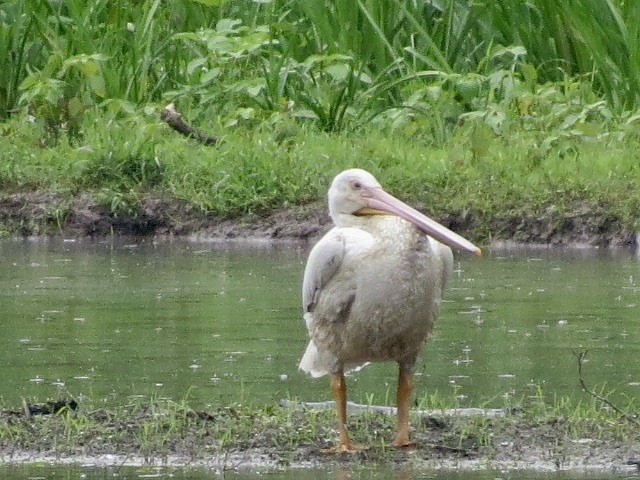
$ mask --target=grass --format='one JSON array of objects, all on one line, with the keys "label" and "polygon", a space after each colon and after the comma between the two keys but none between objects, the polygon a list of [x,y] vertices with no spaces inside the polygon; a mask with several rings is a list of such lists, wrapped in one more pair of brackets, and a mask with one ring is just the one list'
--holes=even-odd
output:
[{"label": "grass", "polygon": [[[81,194],[88,194],[115,215],[138,216],[142,199],[149,195],[185,203],[198,212],[224,217],[265,213],[322,200],[332,177],[341,170],[355,165],[372,171],[391,192],[439,217],[450,215],[476,219],[475,239],[486,241],[500,235],[499,222],[513,218],[532,218],[551,213],[559,220],[586,211],[620,223],[623,229],[636,230],[640,197],[636,187],[640,179],[637,117],[613,115],[603,104],[582,102],[579,91],[568,94],[547,86],[529,97],[526,116],[517,103],[500,104],[482,114],[467,116],[460,125],[438,126],[425,119],[411,119],[394,125],[370,125],[360,131],[329,134],[310,125],[292,125],[286,121],[228,128],[211,121],[201,127],[222,136],[221,144],[212,149],[176,136],[158,118],[154,108],[132,115],[87,115],[81,125],[83,137],[75,140],[62,138],[52,145],[42,147],[43,128],[26,117],[16,117],[2,126],[4,133],[0,138],[0,187],[7,194],[32,191],[49,192],[57,198],[41,230],[55,231],[72,211],[68,206]],[[439,142],[432,130],[446,128],[446,138]]]},{"label": "grass", "polygon": [[505,75],[537,85],[564,81],[565,77],[584,81],[618,113],[638,107],[638,20],[640,8],[632,2],[580,0],[553,5],[541,0],[531,1],[512,0],[491,5],[455,0],[424,4],[395,0],[388,2],[332,0],[325,5],[310,1],[296,2],[201,2],[182,0],[165,5],[158,0],[146,0],[133,10],[124,2],[66,0],[58,3],[33,0],[5,2],[0,9],[0,46],[0,119],[26,109],[56,128],[60,123],[74,124],[85,111],[116,101],[142,106],[171,98],[201,114],[212,108],[219,113],[267,116],[291,113],[297,117],[311,119],[326,131],[354,128],[373,115],[405,104],[419,86],[438,85],[443,79],[452,80],[463,103],[483,100],[483,94],[474,83],[500,84]]},{"label": "grass", "polygon": [[[75,411],[63,410],[59,414],[29,416],[19,411],[3,410],[0,416],[0,451],[7,453],[28,452],[33,455],[44,454],[63,456],[113,454],[151,459],[175,455],[195,461],[227,452],[259,452],[268,454],[283,464],[303,460],[327,461],[321,450],[336,442],[334,409],[314,410],[284,408],[274,405],[227,405],[200,411],[192,409],[186,400],[176,402],[165,399],[137,400],[130,404],[110,407],[92,405],[89,399]],[[412,415],[413,437],[418,444],[418,454],[430,458],[436,451],[441,456],[476,458],[488,461],[505,455],[504,443],[519,443],[513,461],[526,454],[527,450],[544,449],[552,456],[567,455],[576,439],[590,439],[596,445],[613,447],[636,444],[640,440],[636,427],[613,412],[605,409],[594,399],[572,401],[566,398],[547,398],[540,390],[535,398],[504,406],[508,414],[502,418]],[[349,414],[349,428],[354,440],[372,446],[366,460],[388,461],[397,457],[398,452],[388,446],[395,433],[395,418],[376,412]],[[456,404],[455,398],[443,398],[436,395],[421,400],[422,407],[451,408]]]},{"label": "grass", "polygon": [[[353,165],[371,170],[391,191],[441,217],[460,217],[477,241],[504,236],[503,225],[544,216],[559,224],[584,212],[593,212],[597,223],[628,231],[637,230],[638,175],[637,24],[640,8],[634,2],[579,0],[551,6],[548,2],[511,0],[491,6],[459,0],[422,4],[393,0],[382,5],[372,1],[286,2],[144,1],[134,10],[122,2],[68,0],[56,3],[33,0],[5,2],[0,9],[0,89],[0,184],[4,200],[17,193],[39,192],[53,199],[36,219],[3,220],[0,233],[49,233],[61,227],[72,213],[75,199],[86,195],[113,217],[139,218],[144,215],[144,198],[155,197],[216,218],[268,213],[321,200],[334,173]],[[177,137],[158,120],[158,110],[172,100],[189,121],[223,138],[221,144],[211,149]]]},{"label": "grass", "polygon": [[[543,83],[561,81],[565,75],[585,78],[618,111],[638,106],[638,5],[620,0],[575,0],[556,5],[542,0],[511,0],[492,5],[451,0],[431,4],[394,0],[389,2],[333,0],[324,4],[310,1],[237,2],[180,0],[166,5],[158,0],[146,0],[133,10],[124,2],[66,0],[58,3],[33,0],[5,2],[1,7],[0,62],[0,117],[9,116],[15,109],[28,106],[39,114],[56,118],[73,117],[107,99],[118,99],[139,105],[154,102],[167,95],[192,103],[224,105],[242,96],[264,101],[271,111],[280,109],[278,100],[294,99],[304,110],[345,79],[345,68],[356,73],[352,89],[364,95],[403,78],[420,78],[424,72],[465,75],[474,73],[488,79],[505,68]],[[401,91],[396,86],[365,100],[370,108],[401,103]],[[307,94],[311,86],[320,87],[321,94]],[[358,97],[351,91],[351,102]]]}]

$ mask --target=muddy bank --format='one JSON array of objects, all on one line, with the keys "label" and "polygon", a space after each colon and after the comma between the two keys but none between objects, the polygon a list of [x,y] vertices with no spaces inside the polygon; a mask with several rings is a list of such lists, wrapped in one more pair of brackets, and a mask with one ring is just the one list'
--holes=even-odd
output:
[{"label": "muddy bank", "polygon": [[[262,215],[253,214],[235,218],[223,218],[203,213],[184,201],[157,197],[150,194],[141,198],[135,207],[115,213],[88,194],[70,197],[44,192],[20,192],[0,196],[0,236],[58,235],[72,237],[117,235],[168,235],[223,239],[249,239],[306,241],[316,239],[330,226],[325,203],[319,202],[301,207],[293,207]],[[598,247],[637,247],[636,232],[627,227],[604,207],[590,208],[577,202],[571,211],[561,213],[552,208],[537,212],[500,214],[489,216],[474,212],[444,214],[439,219],[444,225],[483,245],[504,243],[550,245],[580,245]]]},{"label": "muddy bank", "polygon": [[148,465],[175,467],[195,467],[221,471],[231,469],[256,470],[291,468],[314,468],[372,466],[376,463],[394,468],[426,471],[436,469],[476,470],[480,469],[628,473],[637,471],[637,460],[640,456],[640,437],[626,425],[604,420],[569,418],[562,416],[514,411],[498,417],[414,412],[412,435],[417,447],[409,449],[390,448],[384,440],[393,438],[396,418],[374,410],[350,415],[350,429],[357,442],[372,446],[369,450],[347,454],[326,453],[325,449],[336,442],[334,410],[313,411],[305,408],[283,408],[274,406],[258,409],[231,406],[208,411],[192,410],[176,403],[158,405],[142,404],[112,409],[63,409],[53,414],[34,414],[26,410],[0,411],[0,427],[6,434],[0,437],[0,463],[44,462],[101,466]]},{"label": "muddy bank", "polygon": [[574,458],[564,457],[560,463],[554,458],[545,458],[543,450],[532,450],[516,459],[504,460],[471,459],[465,458],[428,458],[420,449],[404,452],[398,452],[390,462],[388,456],[383,459],[376,459],[375,454],[367,453],[349,457],[345,455],[332,457],[326,456],[313,456],[305,459],[303,451],[297,454],[298,460],[280,460],[270,451],[257,449],[252,451],[216,453],[206,458],[195,459],[188,456],[171,455],[151,456],[110,454],[96,455],[58,455],[51,453],[32,453],[26,452],[16,453],[6,456],[0,452],[0,463],[22,464],[27,463],[40,463],[62,465],[81,465],[85,467],[149,467],[182,468],[210,470],[218,474],[229,470],[253,472],[276,471],[286,469],[355,469],[360,467],[375,468],[375,462],[381,462],[382,466],[400,472],[411,471],[415,472],[446,471],[470,471],[493,470],[504,472],[527,471],[546,473],[601,474],[607,475],[632,474],[638,473],[638,468],[634,462],[617,461],[616,455],[602,456],[600,460],[594,457],[592,452],[585,449],[582,453]]}]

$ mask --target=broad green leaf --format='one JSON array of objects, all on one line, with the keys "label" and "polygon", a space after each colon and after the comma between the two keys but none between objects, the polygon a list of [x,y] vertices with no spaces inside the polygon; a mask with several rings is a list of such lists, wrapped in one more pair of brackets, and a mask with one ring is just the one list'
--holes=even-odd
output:
[{"label": "broad green leaf", "polygon": [[201,75],[200,79],[200,83],[201,85],[205,85],[210,83],[215,79],[219,77],[220,73],[220,69],[218,68],[214,68],[207,71]]},{"label": "broad green leaf", "polygon": [[32,74],[24,79],[19,86],[19,90],[27,90],[33,87],[34,86],[38,83],[43,81],[43,80],[39,74]]},{"label": "broad green leaf", "polygon": [[67,108],[68,112],[71,117],[76,117],[81,114],[84,110],[84,105],[82,101],[78,97],[74,97],[68,101]]},{"label": "broad green leaf", "polygon": [[207,59],[203,57],[199,57],[192,60],[188,63],[187,68],[187,72],[190,76],[191,75],[195,72],[194,71],[200,68],[207,63]]},{"label": "broad green leaf", "polygon": [[303,64],[309,68],[313,68],[319,64],[325,65],[330,64],[336,62],[351,62],[353,58],[347,55],[338,54],[320,55],[314,54],[306,58]]},{"label": "broad green leaf", "polygon": [[521,67],[523,76],[527,85],[531,87],[537,83],[538,75],[537,71],[534,65],[527,63]]},{"label": "broad green leaf", "polygon": [[337,63],[332,65],[325,66],[325,72],[332,76],[334,80],[339,81],[344,81],[348,76],[351,70],[350,66],[344,63],[340,64]]},{"label": "broad green leaf", "polygon": [[527,55],[527,50],[522,46],[513,46],[511,47],[503,47],[499,48],[493,53],[492,57],[495,58],[506,54],[510,54],[514,57],[519,57]]},{"label": "broad green leaf", "polygon": [[86,78],[91,89],[97,96],[102,97],[106,97],[106,89],[104,79],[100,74],[95,76],[90,76]]},{"label": "broad green leaf", "polygon": [[216,32],[232,32],[236,31],[236,27],[242,24],[242,20],[225,18],[217,22],[216,27]]},{"label": "broad green leaf", "polygon": [[93,76],[97,76],[100,70],[100,68],[97,62],[93,60],[87,60],[87,61],[79,64],[79,67],[82,72],[89,77]]},{"label": "broad green leaf", "polygon": [[256,113],[254,108],[240,108],[236,110],[236,112],[239,117],[245,120],[250,120],[254,118],[255,118]]}]

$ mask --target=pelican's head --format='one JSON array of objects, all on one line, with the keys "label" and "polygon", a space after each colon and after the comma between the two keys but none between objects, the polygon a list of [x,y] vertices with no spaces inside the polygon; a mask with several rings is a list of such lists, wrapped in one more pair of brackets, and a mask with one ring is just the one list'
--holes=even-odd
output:
[{"label": "pelican's head", "polygon": [[373,175],[366,171],[361,169],[350,169],[342,172],[335,177],[332,183],[328,194],[330,215],[337,224],[341,215],[354,215],[362,209],[369,207],[368,200],[370,191],[383,188]]},{"label": "pelican's head", "polygon": [[328,197],[330,214],[336,226],[349,226],[357,223],[355,217],[386,214],[396,215],[408,221],[437,240],[449,246],[466,250],[481,255],[481,249],[459,235],[402,202],[385,191],[373,175],[363,169],[350,169],[342,172],[335,177],[329,190]]}]

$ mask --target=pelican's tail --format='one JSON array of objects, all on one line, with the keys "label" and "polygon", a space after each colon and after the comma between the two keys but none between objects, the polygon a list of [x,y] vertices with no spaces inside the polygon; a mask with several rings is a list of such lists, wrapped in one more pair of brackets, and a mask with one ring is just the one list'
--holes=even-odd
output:
[{"label": "pelican's tail", "polygon": [[[315,379],[331,373],[331,366],[335,364],[335,360],[330,354],[320,352],[312,339],[308,345],[306,350],[299,364],[299,369],[304,372],[311,374]],[[345,373],[353,372],[357,372],[369,364],[369,362],[362,362],[364,363],[347,364],[344,368]]]},{"label": "pelican's tail", "polygon": [[299,364],[299,369],[304,372],[309,373],[315,378],[321,377],[330,373],[330,360],[327,355],[322,355],[317,348],[312,339],[308,345],[304,354]]}]

